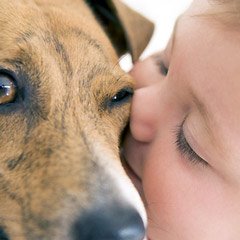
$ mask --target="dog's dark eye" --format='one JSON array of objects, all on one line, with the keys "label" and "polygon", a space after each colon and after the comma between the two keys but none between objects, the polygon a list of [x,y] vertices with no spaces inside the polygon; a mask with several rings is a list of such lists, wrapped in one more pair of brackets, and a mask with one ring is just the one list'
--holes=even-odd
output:
[{"label": "dog's dark eye", "polygon": [[16,94],[16,88],[13,77],[10,74],[6,73],[0,72],[0,105],[3,104],[9,103],[13,101],[14,101]]},{"label": "dog's dark eye", "polygon": [[112,97],[110,104],[111,106],[120,105],[126,103],[128,101],[129,101],[133,94],[133,89],[131,88],[125,88],[121,90],[116,94],[116,95]]},{"label": "dog's dark eye", "polygon": [[7,235],[3,229],[3,228],[0,227],[0,240],[9,240],[9,239]]}]

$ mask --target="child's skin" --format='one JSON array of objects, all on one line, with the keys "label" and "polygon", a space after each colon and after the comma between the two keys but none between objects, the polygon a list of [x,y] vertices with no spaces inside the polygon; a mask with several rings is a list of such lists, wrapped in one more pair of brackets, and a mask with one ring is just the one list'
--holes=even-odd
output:
[{"label": "child's skin", "polygon": [[[138,188],[145,202],[149,220],[148,233],[148,238],[152,240],[240,240],[240,234],[240,30],[233,30],[214,19],[196,15],[205,13],[210,6],[207,0],[194,0],[192,5],[178,20],[175,34],[164,51],[136,64],[131,72],[137,83],[136,90],[133,99],[130,127],[131,133],[126,137],[124,154],[133,171],[129,170],[129,174]],[[139,178],[134,176],[134,172]]]}]

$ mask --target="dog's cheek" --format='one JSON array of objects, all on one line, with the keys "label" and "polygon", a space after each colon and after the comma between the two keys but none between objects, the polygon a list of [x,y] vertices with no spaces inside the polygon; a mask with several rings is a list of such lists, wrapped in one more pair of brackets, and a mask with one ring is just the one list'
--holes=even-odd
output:
[{"label": "dog's cheek", "polygon": [[112,107],[114,108],[104,110],[103,113],[100,114],[100,117],[105,124],[109,126],[112,125],[116,131],[115,134],[119,135],[124,129],[126,126],[129,120],[130,114],[130,103],[126,103],[127,104],[125,104],[121,106]]},{"label": "dog's cheek", "polygon": [[0,157],[1,161],[0,161],[2,173],[4,176],[5,171],[7,171],[11,170],[11,164],[21,156],[24,143],[24,139],[26,139],[27,131],[26,125],[24,117],[21,117],[20,114],[16,113],[17,114],[12,114],[12,116],[7,115],[0,115],[0,137],[1,141],[0,148]]},{"label": "dog's cheek", "polygon": [[99,163],[100,168],[103,168],[108,180],[105,183],[108,189],[112,189],[111,192],[114,192],[117,199],[123,202],[137,210],[141,217],[145,226],[147,221],[146,214],[143,203],[136,188],[134,186],[130,179],[127,175],[118,156],[113,152],[104,144],[94,144],[93,148],[93,152],[98,155]]},{"label": "dog's cheek", "polygon": [[[118,174],[114,174],[113,177],[115,176],[115,180],[118,186],[119,190],[125,198],[129,204],[136,208],[142,218],[143,221],[145,226],[146,226],[147,222],[146,212],[141,198],[140,197],[139,193],[138,193],[136,188],[133,184],[129,178],[126,174],[125,170],[121,169],[123,170],[119,171],[118,170]],[[122,172],[122,177],[119,173]]]},{"label": "dog's cheek", "polygon": [[[0,210],[0,229],[2,229],[4,236],[8,238],[2,238],[5,239],[14,239],[17,235],[21,240],[24,235],[22,226],[21,225],[22,220],[21,217],[21,208],[17,198],[18,197],[14,198],[14,194],[10,187],[9,187],[3,191],[1,188],[0,193],[0,199],[1,203]],[[10,196],[11,194],[9,193],[12,193],[12,197]],[[0,239],[2,239],[1,237],[0,235]]]},{"label": "dog's cheek", "polygon": [[115,109],[113,115],[114,120],[118,125],[119,133],[123,133],[122,132],[125,128],[129,120],[130,112],[130,104],[126,104],[126,105],[118,109]]}]

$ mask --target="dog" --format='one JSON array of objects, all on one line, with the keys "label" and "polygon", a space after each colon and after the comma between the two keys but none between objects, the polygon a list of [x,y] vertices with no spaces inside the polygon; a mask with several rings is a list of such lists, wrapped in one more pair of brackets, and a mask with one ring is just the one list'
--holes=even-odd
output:
[{"label": "dog", "polygon": [[0,7],[0,176],[0,239],[5,240],[143,240],[146,223],[144,208],[136,191],[121,165],[119,150],[121,135],[129,119],[130,105],[134,87],[133,79],[119,68],[119,58],[128,51],[132,55],[133,61],[137,60],[149,41],[153,31],[153,24],[142,16],[117,0],[89,0],[0,0]]}]

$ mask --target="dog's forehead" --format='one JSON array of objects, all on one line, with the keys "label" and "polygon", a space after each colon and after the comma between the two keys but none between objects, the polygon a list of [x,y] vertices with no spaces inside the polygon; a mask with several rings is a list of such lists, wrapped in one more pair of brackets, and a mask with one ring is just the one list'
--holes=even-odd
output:
[{"label": "dog's forehead", "polygon": [[92,58],[92,61],[96,60],[103,63],[105,61],[117,62],[117,58],[115,52],[112,48],[109,40],[106,36],[90,10],[84,1],[77,1],[77,4],[66,4],[66,2],[59,0],[54,4],[50,1],[45,0],[25,1],[9,1],[5,3],[5,0],[0,2],[0,50],[5,50],[8,48],[14,49],[20,47],[24,50],[24,44],[28,43],[28,47],[32,50],[39,48],[43,50],[50,47],[54,49],[66,59],[67,52],[72,62],[78,62],[76,58],[82,57],[78,54],[81,54]]},{"label": "dog's forehead", "polygon": [[[45,0],[38,0],[32,1],[28,0],[10,1],[3,0],[4,4],[0,0],[0,63],[7,63],[10,68],[19,69],[23,72],[24,81],[33,86],[32,89],[39,88],[43,91],[37,91],[38,94],[34,94],[34,98],[41,103],[41,107],[49,105],[51,96],[52,101],[59,96],[59,89],[63,89],[62,96],[66,88],[74,89],[75,94],[83,95],[81,91],[78,91],[82,86],[90,88],[92,83],[97,82],[97,89],[102,83],[98,79],[104,79],[105,94],[111,90],[111,86],[115,85],[113,91],[108,94],[113,94],[117,87],[119,88],[131,85],[131,79],[127,77],[122,77],[124,74],[118,66],[118,58],[109,40],[84,1],[71,1],[76,3],[70,6],[66,0],[64,4],[57,5],[65,1],[58,0],[56,5],[52,2]],[[126,79],[122,83],[118,87],[118,79]],[[84,99],[88,95],[84,93]]]}]

